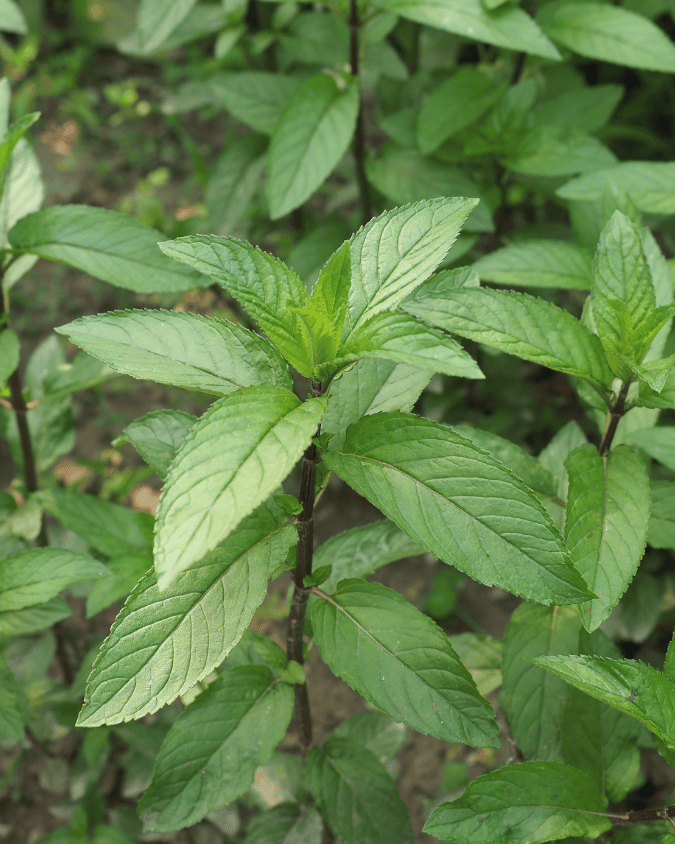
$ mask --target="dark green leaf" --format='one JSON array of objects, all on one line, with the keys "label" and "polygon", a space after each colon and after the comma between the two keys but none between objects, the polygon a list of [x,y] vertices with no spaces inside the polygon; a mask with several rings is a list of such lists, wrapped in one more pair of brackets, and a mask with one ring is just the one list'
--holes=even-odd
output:
[{"label": "dark green leaf", "polygon": [[166,480],[169,467],[179,449],[197,420],[193,415],[182,411],[165,409],[151,412],[130,423],[111,444],[115,447],[127,442],[134,446],[144,460],[159,476],[162,480]]},{"label": "dark green leaf", "polygon": [[600,84],[581,88],[577,87],[565,90],[536,104],[533,111],[533,117],[536,123],[542,125],[564,125],[584,132],[595,132],[606,124],[624,94],[624,87],[616,84]]},{"label": "dark green leaf", "polygon": [[321,748],[311,747],[307,762],[307,782],[330,828],[343,844],[390,844],[395,841],[401,844],[413,844],[413,834],[406,808],[393,782],[382,765],[372,753],[349,739],[330,737]]},{"label": "dark green leaf", "polygon": [[366,417],[351,426],[339,452],[332,440],[324,459],[329,468],[380,509],[426,550],[487,585],[497,584],[511,592],[545,604],[577,603],[590,595],[582,579],[571,564],[562,540],[541,503],[523,483],[491,456],[443,425],[408,414],[385,413]]},{"label": "dark green leaf", "polygon": [[157,247],[163,235],[122,214],[101,208],[79,205],[60,205],[30,214],[17,222],[8,234],[11,246],[19,252],[25,252],[72,266],[116,286],[126,288],[138,293],[157,293],[186,290],[207,285],[208,281],[192,270],[181,267],[166,259]]},{"label": "dark green leaf", "polygon": [[14,675],[1,654],[0,657],[0,738],[18,741],[24,741],[24,719],[18,687]]},{"label": "dark green leaf", "polygon": [[281,526],[268,509],[263,506],[242,523],[223,547],[218,548],[176,579],[168,590],[160,593],[154,572],[149,572],[135,588],[103,645],[88,681],[84,705],[77,723],[84,726],[117,723],[154,712],[188,690],[218,666],[240,639],[265,596],[268,581],[298,538],[293,525]]},{"label": "dark green leaf", "polygon": [[143,796],[138,808],[146,830],[154,832],[168,832],[192,825],[203,819],[209,812],[228,804],[247,791],[252,783],[256,768],[268,760],[286,732],[293,711],[293,693],[290,686],[275,680],[269,667],[252,665],[231,668],[209,685],[178,718],[170,730],[160,750],[150,786]]},{"label": "dark green leaf", "polygon": [[278,387],[260,386],[243,389],[218,401],[195,425],[171,464],[158,506],[154,552],[155,565],[160,589],[168,587],[177,575],[225,539],[236,526],[272,493],[287,476],[310,443],[325,410],[326,398],[309,399],[302,404],[291,391]]},{"label": "dark green leaf", "polygon": [[526,240],[497,250],[479,259],[473,266],[481,278],[490,282],[510,286],[567,288],[589,290],[591,281],[591,255],[587,250],[566,241],[546,240]]},{"label": "dark green leaf", "polygon": [[571,766],[553,761],[530,761],[503,767],[484,775],[470,783],[461,797],[449,803],[443,803],[433,811],[423,828],[427,833],[462,844],[475,844],[479,840],[497,844],[534,844],[569,837],[595,838],[612,827],[612,821],[603,814],[608,803],[595,783],[584,773]]},{"label": "dark green leaf", "polygon": [[347,579],[341,583],[332,597],[322,593],[322,599],[313,602],[311,609],[312,626],[321,655],[331,669],[373,704],[397,720],[426,734],[475,746],[498,746],[499,736],[491,706],[478,693],[472,678],[457,656],[444,633],[428,616],[423,615],[397,593],[379,584]]}]

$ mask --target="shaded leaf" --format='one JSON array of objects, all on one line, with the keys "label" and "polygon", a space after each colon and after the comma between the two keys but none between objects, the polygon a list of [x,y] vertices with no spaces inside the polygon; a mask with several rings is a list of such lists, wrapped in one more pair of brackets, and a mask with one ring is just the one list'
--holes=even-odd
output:
[{"label": "shaded leaf", "polygon": [[168,37],[188,14],[197,0],[141,0],[138,12],[137,28],[139,33],[139,48],[141,52],[150,53],[159,48]]},{"label": "shaded leaf", "polygon": [[281,113],[292,95],[303,82],[303,78],[280,73],[273,73],[258,71],[246,71],[219,76],[213,83],[213,101],[222,105],[238,119],[256,131],[268,135],[272,134]]},{"label": "shaded leaf", "polygon": [[590,289],[591,273],[591,255],[587,250],[566,241],[546,240],[528,240],[521,243],[516,243],[487,254],[474,263],[473,267],[485,281],[510,286],[567,288],[586,290]]},{"label": "shaded leaf", "polygon": [[48,601],[20,609],[0,613],[0,638],[27,635],[51,627],[59,621],[70,616],[72,612],[69,603],[59,596],[55,596]]},{"label": "shaded leaf", "polygon": [[564,125],[584,132],[596,132],[607,123],[624,94],[624,86],[615,84],[601,84],[585,87],[575,87],[570,90],[564,90],[554,96],[537,103],[533,110],[533,117],[536,123],[542,125],[551,124]]},{"label": "shaded leaf", "polygon": [[0,328],[0,384],[2,384],[14,373],[18,366],[19,362],[20,346],[18,338],[15,332],[5,326],[4,328]]},{"label": "shaded leaf", "polygon": [[648,542],[653,548],[675,548],[675,484],[669,481],[652,481],[651,486],[651,497],[652,501],[651,520],[649,525]]},{"label": "shaded leaf", "polygon": [[584,174],[566,183],[555,192],[560,198],[571,200],[600,200],[608,187],[628,197],[641,212],[657,214],[675,214],[675,162],[630,161],[620,163],[610,168],[606,168]]},{"label": "shaded leaf", "polygon": [[374,754],[382,765],[394,758],[405,742],[408,735],[408,729],[403,725],[382,712],[365,712],[350,716],[340,723],[331,733],[331,737],[349,739]]},{"label": "shaded leaf", "polygon": [[261,179],[265,164],[264,153],[266,146],[265,139],[259,136],[248,134],[230,142],[216,163],[205,189],[205,199],[209,214],[208,230],[220,234],[231,234],[235,227],[246,214],[250,203]]},{"label": "shaded leaf", "polygon": [[539,177],[554,178],[571,175],[579,172],[596,171],[603,167],[608,167],[617,162],[616,156],[594,136],[581,131],[555,125],[546,125],[533,128],[514,141],[508,144],[501,162],[508,169],[521,174]]},{"label": "shaded leaf", "polygon": [[115,447],[127,442],[134,446],[143,459],[159,476],[162,480],[166,479],[169,467],[192,427],[197,422],[197,418],[191,414],[181,411],[165,409],[151,412],[131,422],[111,444]]},{"label": "shaded leaf", "polygon": [[22,711],[20,695],[16,680],[4,657],[0,654],[0,738],[18,741],[24,741],[24,716]]},{"label": "shaded leaf", "polygon": [[671,470],[675,471],[675,426],[658,426],[660,427],[642,428],[628,432],[626,437],[629,443],[646,453],[650,457],[658,461]]}]

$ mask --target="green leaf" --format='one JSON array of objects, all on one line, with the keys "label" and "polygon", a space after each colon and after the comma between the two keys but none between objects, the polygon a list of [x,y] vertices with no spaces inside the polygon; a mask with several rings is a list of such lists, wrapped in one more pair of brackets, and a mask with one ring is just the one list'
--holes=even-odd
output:
[{"label": "green leaf", "polygon": [[229,238],[202,235],[182,238],[160,244],[162,251],[173,258],[194,267],[215,280],[252,316],[287,360],[304,375],[311,375],[312,363],[299,318],[291,313],[293,308],[301,308],[307,304],[307,293],[298,275],[278,259],[248,244]]},{"label": "green leaf", "polygon": [[144,53],[152,53],[165,42],[168,37],[184,19],[195,4],[196,0],[141,0],[138,12],[137,28],[139,33],[139,50]]},{"label": "green leaf", "polygon": [[383,766],[371,752],[350,739],[330,737],[321,748],[311,747],[307,760],[307,782],[331,830],[345,844],[390,844],[394,841],[404,844],[413,844],[413,834],[406,807],[393,782]]},{"label": "green leaf", "polygon": [[[45,602],[21,609],[0,613],[0,638],[6,638],[30,634],[51,627],[59,621],[70,616],[72,612],[68,603],[61,596],[56,596]],[[99,581],[94,586],[104,583],[106,579]]]},{"label": "green leaf", "polygon": [[[39,208],[44,196],[44,184],[41,177],[41,168],[36,155],[25,138],[21,138],[14,149],[8,165],[3,172],[4,184],[0,184],[0,247],[9,246],[8,233],[19,219]],[[23,255],[8,268],[2,281],[2,289],[7,290],[30,269],[37,259],[36,257]]]},{"label": "green leaf", "polygon": [[557,288],[589,290],[591,280],[591,254],[585,249],[565,241],[549,240],[528,240],[499,249],[480,258],[473,266],[483,280],[508,286],[517,286],[543,288],[553,287]]},{"label": "green leaf", "polygon": [[563,125],[585,132],[595,132],[603,127],[608,121],[624,94],[624,87],[616,84],[602,84],[585,87],[575,87],[561,92],[554,96],[537,103],[533,110],[533,117],[537,125]]},{"label": "green leaf", "polygon": [[342,444],[349,425],[366,415],[394,410],[410,411],[431,378],[431,373],[414,367],[383,360],[365,359],[357,362],[355,366],[343,372],[331,383],[326,411],[322,423],[322,431],[333,434],[334,444]]},{"label": "green leaf", "polygon": [[600,200],[608,187],[626,195],[641,212],[667,215],[675,213],[675,162],[631,161],[620,163],[611,168],[607,168],[584,174],[568,182],[556,191],[559,197],[569,200]]},{"label": "green leaf", "polygon": [[182,411],[165,409],[151,412],[130,423],[111,444],[116,447],[126,442],[134,446],[143,459],[159,476],[162,480],[166,480],[169,467],[192,427],[197,423],[197,417]]},{"label": "green leaf", "polygon": [[47,601],[59,594],[67,586],[86,580],[94,580],[109,574],[107,568],[101,563],[87,555],[59,549],[35,548],[15,555],[2,562],[2,579],[0,583],[0,612],[17,610]]},{"label": "green leaf", "polygon": [[6,382],[10,375],[14,373],[19,364],[20,346],[18,338],[15,332],[11,329],[5,326],[4,328],[0,327],[0,384]]},{"label": "green leaf", "polygon": [[675,684],[673,680],[645,663],[624,659],[611,659],[589,656],[540,657],[534,662],[556,674],[581,691],[638,720],[670,748],[675,748]]},{"label": "green leaf", "polygon": [[0,654],[0,738],[20,741],[24,741],[24,719],[19,691],[14,675],[7,664],[4,657]]},{"label": "green leaf", "polygon": [[105,501],[98,497],[68,489],[55,489],[45,490],[39,492],[39,501],[64,527],[81,537],[98,552],[110,557],[122,556],[126,554],[151,550],[154,520],[151,515]]},{"label": "green leaf", "polygon": [[351,281],[351,259],[349,247],[349,243],[345,242],[331,256],[321,270],[317,281],[310,298],[310,304],[325,315],[337,340],[341,337]]},{"label": "green leaf", "polygon": [[366,159],[366,173],[369,181],[387,198],[400,205],[441,196],[454,197],[477,197],[481,200],[468,217],[463,227],[465,231],[494,231],[494,225],[488,204],[481,196],[481,192],[477,185],[467,176],[464,170],[424,157],[415,150],[398,148],[392,144],[386,144],[377,159]]},{"label": "green leaf", "polygon": [[563,712],[567,698],[567,690],[563,681],[549,677],[543,669],[529,662],[530,658],[543,655],[578,653],[581,624],[578,611],[573,607],[545,607],[524,603],[515,610],[506,628],[502,656],[502,692],[500,704],[506,715],[516,743],[526,758],[549,760],[557,758],[562,748],[561,727]]},{"label": "green leaf", "polygon": [[324,73],[319,73],[302,84],[289,99],[281,114],[273,132],[268,153],[268,175],[266,186],[271,220],[278,219],[304,203],[324,181],[336,166],[346,151],[353,134],[359,107],[359,92],[357,80],[339,81]]},{"label": "green leaf", "polygon": [[636,405],[651,408],[670,408],[675,407],[675,370],[671,370],[665,380],[659,392],[644,381],[640,383],[640,392],[639,397],[636,397]]},{"label": "green leaf", "polygon": [[351,334],[348,343],[338,351],[338,357],[379,358],[409,365],[452,376],[480,379],[484,377],[477,364],[459,344],[440,331],[433,329],[411,316],[399,313],[379,313]]},{"label": "green leaf", "polygon": [[616,156],[603,144],[593,136],[581,131],[558,125],[536,126],[508,145],[500,162],[509,170],[526,175],[539,177],[552,178],[572,175],[579,172],[596,171],[601,168],[610,166],[618,161]]},{"label": "green leaf", "polygon": [[389,716],[381,712],[369,711],[350,716],[343,721],[332,731],[329,741],[334,738],[349,739],[373,753],[382,765],[394,758],[406,741],[408,734],[408,729],[402,724],[394,720]]},{"label": "green leaf", "polygon": [[422,153],[426,155],[436,150],[445,140],[473,123],[495,104],[503,92],[503,86],[497,86],[489,76],[473,66],[463,65],[457,71],[435,88],[431,92],[420,110],[417,126],[417,142]]},{"label": "green leaf", "polygon": [[553,474],[536,458],[526,452],[519,446],[504,438],[485,430],[467,425],[453,426],[454,431],[469,440],[476,446],[492,455],[496,460],[505,466],[524,482],[529,488],[547,497],[554,498],[557,494],[557,481]]},{"label": "green leaf", "polygon": [[649,481],[644,463],[633,449],[625,445],[619,445],[602,458],[593,446],[587,445],[572,451],[566,462],[569,478],[569,489],[565,529],[566,542],[575,565],[598,597],[579,606],[584,625],[588,631],[595,630],[608,616],[626,590],[636,572],[645,548],[650,509]]},{"label": "green leaf", "polygon": [[555,0],[540,9],[536,20],[548,36],[583,56],[620,65],[670,73],[675,72],[675,47],[662,30],[646,18],[629,10],[610,5],[594,2],[580,2],[576,0]]},{"label": "green leaf", "polygon": [[397,720],[425,734],[474,746],[499,746],[499,736],[492,709],[488,702],[478,694],[473,680],[439,627],[395,592],[379,584],[358,580],[344,580],[331,597],[321,592],[321,600],[314,601],[311,607],[312,627],[321,656],[331,670],[374,705]]},{"label": "green leaf", "polygon": [[163,590],[172,583],[176,576],[227,537],[239,522],[276,490],[309,445],[325,409],[326,399],[310,399],[302,403],[288,390],[270,386],[245,388],[215,403],[193,428],[171,465],[158,507],[154,554],[159,587]]},{"label": "green leaf", "polygon": [[335,535],[318,547],[314,553],[314,566],[318,568],[328,564],[332,565],[332,574],[323,583],[322,590],[330,594],[334,592],[339,582],[344,579],[362,577],[389,563],[424,553],[423,549],[412,540],[396,525],[385,518],[360,527],[347,530]]},{"label": "green leaf", "polygon": [[511,7],[499,9],[492,12],[485,10],[480,0],[379,0],[379,5],[389,11],[411,20],[460,35],[474,40],[551,59],[560,59],[560,54],[531,18],[520,9]]},{"label": "green leaf", "polygon": [[632,431],[627,436],[628,442],[675,472],[675,427],[671,426],[658,427],[644,428]]},{"label": "green leaf", "polygon": [[572,688],[563,714],[563,726],[562,741],[565,761],[591,776],[611,802],[619,802],[634,788],[640,774],[639,726],[633,719],[598,701],[591,700],[577,689]]},{"label": "green leaf", "polygon": [[652,481],[651,486],[651,497],[652,501],[651,520],[649,525],[648,542],[654,548],[675,548],[675,484],[669,481]]},{"label": "green leaf", "polygon": [[209,213],[208,230],[223,235],[231,234],[236,226],[248,212],[250,203],[260,182],[265,164],[264,152],[266,147],[266,142],[263,136],[248,134],[229,143],[210,174],[205,190],[205,199]]},{"label": "green leaf", "polygon": [[[642,364],[638,364],[628,361],[624,356],[619,356],[623,363],[627,365],[636,376],[647,384],[650,388],[658,393],[662,391],[668,380],[668,376],[675,366],[675,355],[671,355],[667,359],[647,361]],[[670,323],[670,317],[668,317],[666,323]]]},{"label": "green leaf", "polygon": [[391,413],[365,417],[351,426],[339,452],[332,442],[324,457],[328,467],[370,501],[426,550],[486,585],[496,585],[543,604],[578,603],[590,595],[579,573],[573,568],[561,538],[540,502],[522,482],[493,458],[450,429],[435,422],[408,414]]},{"label": "green leaf", "polygon": [[470,671],[480,694],[487,695],[498,689],[501,683],[502,641],[489,635],[479,635],[472,633],[466,633],[449,636],[450,640],[465,667]]},{"label": "green leaf", "polygon": [[256,814],[248,826],[244,844],[320,844],[323,831],[323,823],[320,815],[316,809],[303,806],[297,803],[285,802],[274,806],[267,811]]},{"label": "green leaf", "polygon": [[270,669],[260,665],[232,667],[209,685],[178,718],[170,730],[159,752],[150,786],[141,799],[139,809],[146,830],[157,833],[173,831],[197,823],[210,812],[233,801],[247,791],[252,784],[256,768],[268,760],[286,732],[293,711],[293,694],[291,686],[275,680]]},{"label": "green leaf", "polygon": [[82,726],[96,726],[106,723],[114,724],[154,712],[191,688],[219,665],[242,636],[266,593],[267,582],[297,540],[297,532],[293,525],[281,525],[267,508],[261,507],[231,534],[226,545],[219,547],[176,579],[166,592],[159,590],[154,572],[149,572],[134,589],[102,647],[88,680],[84,705],[77,722]]},{"label": "green leaf", "polygon": [[228,395],[239,388],[268,383],[289,387],[292,382],[285,363],[276,351],[264,338],[236,324],[193,313],[158,310],[132,310],[85,317],[56,329],[59,333],[67,335],[71,341],[98,359],[104,361],[117,371],[135,377],[220,395]]},{"label": "green leaf", "polygon": [[446,292],[443,297],[431,296],[423,300],[417,299],[402,306],[404,310],[440,328],[556,370],[585,379],[602,395],[608,392],[612,384],[613,376],[606,362],[600,341],[587,327],[569,313],[544,300],[520,293],[482,288],[462,288]]},{"label": "green leaf", "polygon": [[0,139],[0,175],[7,164],[14,149],[19,140],[27,131],[40,117],[40,112],[33,112],[25,115],[10,126],[7,131]]},{"label": "green leaf", "polygon": [[91,618],[117,601],[124,602],[133,589],[141,579],[153,566],[151,550],[144,553],[135,553],[128,551],[122,556],[110,560],[106,563],[112,575],[96,582],[87,596],[86,605],[86,618]]},{"label": "green leaf", "polygon": [[394,309],[427,278],[445,256],[470,212],[479,200],[458,198],[438,198],[423,201],[385,212],[372,220],[353,235],[349,242],[352,268],[352,281],[343,337],[345,339],[375,314]]},{"label": "green leaf", "polygon": [[163,235],[139,222],[119,213],[101,208],[79,205],[61,205],[38,211],[19,220],[9,232],[8,236],[12,249],[72,266],[111,284],[140,293],[156,293],[182,291],[204,286],[209,283],[192,270],[177,266],[162,255],[157,246]]},{"label": "green leaf", "polygon": [[13,0],[0,0],[0,21],[3,21],[0,25],[0,31],[17,33],[22,35],[27,33],[27,27],[25,19],[21,10]]},{"label": "green leaf", "polygon": [[474,844],[478,840],[488,840],[493,844],[534,844],[569,837],[595,838],[612,827],[612,821],[603,814],[607,806],[607,801],[593,781],[584,773],[571,766],[555,761],[530,761],[503,767],[479,777],[468,785],[462,796],[450,803],[443,803],[434,810],[424,826],[424,831],[437,837],[453,840],[457,844]]},{"label": "green leaf", "polygon": [[222,105],[239,120],[251,127],[254,131],[269,135],[273,133],[281,113],[292,95],[303,82],[303,78],[284,74],[255,71],[219,75],[213,83],[213,101]]}]

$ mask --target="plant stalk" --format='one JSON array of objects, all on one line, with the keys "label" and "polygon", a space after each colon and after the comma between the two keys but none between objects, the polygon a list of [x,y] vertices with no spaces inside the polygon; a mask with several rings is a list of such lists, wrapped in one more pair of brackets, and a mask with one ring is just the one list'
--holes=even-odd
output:
[{"label": "plant stalk", "polygon": [[609,451],[619,423],[626,411],[626,401],[631,382],[630,379],[623,383],[616,402],[610,413],[610,418],[597,451],[601,457]]},{"label": "plant stalk", "polygon": [[[363,100],[359,91],[359,106],[353,143],[353,150],[356,168],[361,208],[362,223],[366,224],[372,217],[372,212],[369,187],[365,171],[365,130],[363,110]],[[359,73],[359,37],[360,19],[356,0],[350,0],[350,16],[348,21],[350,32],[350,72],[358,81]]]}]

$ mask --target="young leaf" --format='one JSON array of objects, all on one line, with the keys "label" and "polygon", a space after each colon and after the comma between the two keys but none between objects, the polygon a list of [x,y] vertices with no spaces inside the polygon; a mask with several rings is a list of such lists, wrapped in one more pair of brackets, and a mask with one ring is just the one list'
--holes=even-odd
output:
[{"label": "young leaf", "polygon": [[675,748],[675,684],[673,680],[645,663],[624,659],[611,659],[589,656],[577,656],[557,657],[541,657],[533,661],[546,669],[553,672],[581,691],[638,720],[670,748]]},{"label": "young leaf", "polygon": [[572,451],[566,462],[569,478],[569,488],[565,529],[565,539],[575,566],[598,597],[579,606],[584,626],[589,631],[595,630],[608,616],[626,590],[636,572],[644,551],[650,514],[649,481],[644,463],[633,449],[621,444],[602,458],[590,444]]},{"label": "young leaf", "polygon": [[611,387],[613,376],[606,362],[600,341],[588,328],[567,312],[542,299],[519,293],[481,288],[463,288],[448,292],[442,299],[434,296],[403,303],[404,310],[440,328],[556,370],[585,379],[603,396]]},{"label": "young leaf", "polygon": [[216,549],[182,575],[164,593],[158,589],[155,572],[149,572],[134,589],[101,649],[88,680],[84,704],[78,720],[78,725],[92,727],[107,723],[114,724],[154,712],[188,690],[218,666],[240,639],[265,596],[268,581],[297,539],[297,533],[293,525],[282,526],[266,507],[261,507],[241,524],[230,536],[226,545]]},{"label": "young leaf", "polygon": [[110,557],[122,556],[126,554],[149,551],[152,546],[154,519],[150,514],[113,504],[98,497],[68,489],[54,489],[40,491],[39,498],[41,505],[57,519],[65,528],[74,532],[100,553]]},{"label": "young leaf", "polygon": [[496,584],[514,593],[544,604],[578,603],[590,596],[586,586],[570,561],[562,540],[542,505],[520,480],[491,456],[443,425],[408,414],[381,414],[365,417],[351,426],[339,452],[332,442],[323,458],[329,468],[375,505],[426,550],[486,585]]},{"label": "young leaf", "polygon": [[2,561],[2,579],[0,583],[0,612],[17,610],[47,601],[59,594],[63,589],[72,584],[87,580],[94,580],[105,576],[109,573],[105,565],[86,555],[56,548],[35,548],[15,555]]},{"label": "young leaf", "polygon": [[260,664],[230,668],[208,686],[178,718],[169,731],[158,756],[150,785],[140,802],[139,809],[146,830],[159,833],[181,829],[202,820],[208,813],[230,803],[250,788],[256,768],[268,760],[286,732],[293,711],[293,694],[291,686],[275,680],[270,669]]},{"label": "young leaf", "polygon": [[331,736],[321,748],[311,747],[307,760],[307,782],[330,828],[343,844],[390,844],[394,841],[401,844],[413,844],[413,834],[406,808],[391,778],[383,766],[370,751],[350,739]]},{"label": "young leaf", "polygon": [[354,131],[359,107],[359,91],[357,80],[339,81],[324,73],[319,73],[308,80],[297,89],[286,104],[273,132],[268,153],[268,176],[266,186],[271,219],[278,219],[299,206],[319,187],[335,167],[346,151]]},{"label": "young leaf", "polygon": [[486,10],[481,0],[380,0],[379,4],[388,11],[414,21],[451,32],[475,40],[551,59],[561,59],[558,51],[529,16],[519,8],[510,7],[492,12]]},{"label": "young leaf", "polygon": [[473,359],[456,341],[409,315],[400,313],[381,313],[374,316],[352,333],[347,343],[337,351],[338,357],[379,358],[453,376],[471,378],[484,378],[483,374]]},{"label": "young leaf", "polygon": [[576,0],[555,0],[540,9],[536,20],[548,36],[583,56],[625,66],[671,73],[675,72],[675,47],[662,30],[645,17],[629,10],[596,2],[580,2]]},{"label": "young leaf", "polygon": [[341,337],[351,281],[351,264],[349,243],[345,242],[340,247],[329,259],[321,271],[310,298],[310,304],[326,316],[328,322],[337,340]]},{"label": "young leaf", "polygon": [[262,337],[236,324],[193,313],[158,310],[132,310],[85,317],[55,329],[93,356],[107,363],[115,370],[135,377],[220,395],[227,395],[243,387],[267,383],[290,388],[292,381],[286,365],[274,348]]},{"label": "young leaf", "polygon": [[668,215],[675,213],[675,162],[630,161],[582,175],[568,182],[556,191],[559,197],[569,200],[600,200],[608,187],[626,195],[641,212]]},{"label": "young leaf", "polygon": [[112,443],[115,448],[126,442],[132,444],[143,459],[159,476],[162,480],[166,480],[169,467],[192,427],[196,424],[197,418],[191,414],[181,411],[165,409],[149,413],[130,423]]},{"label": "young leaf", "polygon": [[473,267],[483,280],[508,286],[517,286],[541,288],[553,287],[557,288],[589,290],[591,281],[591,254],[581,247],[565,241],[547,240],[529,240],[521,243],[516,243],[487,254],[474,263]]},{"label": "young leaf", "polygon": [[301,308],[307,304],[307,292],[298,275],[278,259],[248,244],[229,238],[202,235],[182,238],[160,244],[161,251],[177,260],[194,267],[222,285],[256,321],[287,360],[304,375],[311,375],[312,363],[299,319],[291,314],[292,308]]},{"label": "young leaf", "polygon": [[567,690],[563,681],[547,676],[544,670],[528,661],[533,656],[578,653],[581,625],[578,612],[572,607],[545,607],[524,603],[515,610],[506,628],[502,656],[502,694],[500,700],[517,744],[526,758],[549,760],[557,758],[562,750],[561,721],[567,697]]},{"label": "young leaf", "polygon": [[314,567],[318,568],[329,563],[332,565],[332,574],[322,583],[322,591],[330,594],[334,592],[339,582],[344,579],[362,577],[375,571],[388,563],[424,553],[423,549],[409,538],[405,532],[392,522],[385,518],[364,526],[343,531],[318,547],[314,554]]},{"label": "young leaf", "polygon": [[344,340],[376,313],[393,309],[427,278],[445,256],[470,212],[479,200],[458,198],[426,200],[386,212],[375,218],[353,235],[349,242],[351,255],[352,283],[343,336]]},{"label": "young leaf", "polygon": [[612,821],[602,814],[607,806],[607,801],[593,781],[584,773],[571,766],[555,761],[530,761],[503,767],[479,777],[468,785],[462,796],[451,802],[443,803],[434,810],[424,826],[424,831],[437,837],[454,840],[458,844],[474,844],[478,840],[488,840],[493,844],[537,844],[570,836],[593,839],[612,827]]},{"label": "young leaf", "polygon": [[166,589],[176,576],[227,537],[240,521],[269,496],[287,476],[311,441],[325,408],[326,399],[310,399],[302,403],[289,391],[279,387],[261,386],[244,389],[215,403],[193,428],[171,464],[158,506],[154,553],[159,589]]},{"label": "young leaf", "polygon": [[491,706],[476,690],[474,681],[453,650],[447,637],[432,620],[418,611],[397,593],[379,584],[358,580],[344,580],[332,597],[320,592],[321,600],[314,601],[311,608],[312,627],[321,656],[332,670],[373,704],[397,720],[426,734],[475,746],[499,746],[499,733]]},{"label": "young leaf", "polygon": [[156,246],[163,236],[141,223],[122,214],[101,208],[79,205],[62,205],[48,208],[23,217],[9,230],[8,238],[13,249],[72,266],[116,286],[126,288],[137,293],[155,293],[186,290],[207,285],[208,281],[193,270],[178,266],[164,257]]},{"label": "young leaf", "polygon": [[0,738],[20,741],[24,740],[24,720],[19,692],[15,677],[6,662],[4,656],[0,655]]}]

